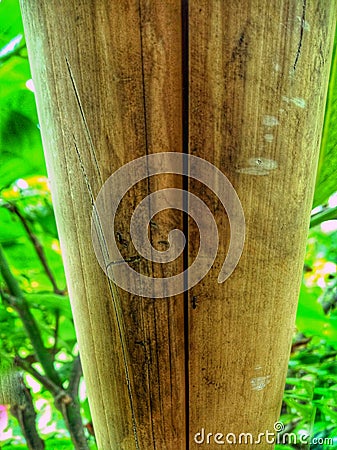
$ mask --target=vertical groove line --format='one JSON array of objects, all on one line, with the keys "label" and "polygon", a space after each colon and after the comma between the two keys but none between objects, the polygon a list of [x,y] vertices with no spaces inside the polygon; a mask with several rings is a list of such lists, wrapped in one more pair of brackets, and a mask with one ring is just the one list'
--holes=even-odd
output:
[{"label": "vertical groove line", "polygon": [[[188,19],[189,11],[189,7],[188,0],[182,0],[181,6],[182,28],[182,142],[183,164],[183,210],[188,212],[188,199],[187,194],[189,187],[189,183],[188,174],[189,174],[188,159],[184,156],[189,154],[189,27],[189,23]],[[190,426],[189,416],[190,396],[189,387],[190,389],[189,370],[189,302],[188,281],[189,247],[189,228],[188,224],[189,220],[188,213],[185,213],[183,217],[183,231],[186,238],[186,243],[183,256],[183,267],[185,272],[184,281],[184,344],[185,366],[185,427],[186,449],[189,450],[190,446],[189,438]]]},{"label": "vertical groove line", "polygon": [[[150,153],[149,151],[148,130],[147,110],[146,97],[146,83],[145,78],[144,55],[144,49],[143,28],[142,5],[141,0],[138,1],[139,18],[140,42],[141,62],[142,84],[143,107],[144,115],[145,142],[145,153],[147,157]],[[149,401],[151,421],[151,430],[153,445],[154,450],[156,449],[156,439],[154,427],[153,400],[151,390],[151,382],[149,368],[147,372],[148,377]],[[148,169],[147,170],[147,176],[146,180],[148,193],[151,193],[151,186]],[[151,226],[149,227],[150,241],[153,243]],[[152,263],[151,272],[151,276],[153,276],[153,265]],[[156,320],[155,311],[155,306],[154,309],[154,320]],[[152,256],[152,245],[151,247],[151,254]],[[154,259],[151,256],[151,261]],[[143,317],[143,311],[142,314]],[[145,328],[144,331],[145,334]],[[156,330],[155,333],[156,336]]]}]

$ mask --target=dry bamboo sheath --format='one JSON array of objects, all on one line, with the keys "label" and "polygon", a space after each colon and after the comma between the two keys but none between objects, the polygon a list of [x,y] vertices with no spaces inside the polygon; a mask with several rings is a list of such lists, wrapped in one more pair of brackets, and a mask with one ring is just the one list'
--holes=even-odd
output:
[{"label": "dry bamboo sheath", "polygon": [[[214,433],[272,432],[279,413],[294,322],[324,110],[336,14],[336,0],[189,0],[136,0],[21,0],[23,15],[43,139],[75,323],[99,449],[150,450],[215,449]],[[209,208],[217,224],[220,244],[213,268],[199,283],[184,293],[168,298],[144,298],[114,286],[99,266],[92,247],[90,226],[92,203],[106,179],[126,163],[144,155],[168,151],[189,153],[209,161],[226,175],[238,193],[246,220],[246,241],[241,260],[230,278],[219,285],[217,278],[228,249],[229,227],[226,212],[218,198],[198,180],[169,174],[151,177],[130,188],[119,208],[114,229],[124,256],[137,271],[150,277],[169,277],[184,270],[197,256],[199,241],[197,224],[174,209],[163,211],[150,223],[150,238],[156,250],[167,250],[167,234],[176,227],[184,230],[189,250],[166,266],[136,257],[129,230],[132,212],[142,199],[153,192],[168,187],[182,188],[198,196]],[[247,446],[252,449],[273,448],[267,442]],[[213,435],[202,443],[202,430]]]}]

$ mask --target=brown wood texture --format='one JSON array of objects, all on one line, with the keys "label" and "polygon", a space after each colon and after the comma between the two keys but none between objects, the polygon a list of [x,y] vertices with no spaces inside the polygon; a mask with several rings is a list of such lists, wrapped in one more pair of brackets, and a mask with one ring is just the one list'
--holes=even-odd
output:
[{"label": "brown wood texture", "polygon": [[[240,433],[251,433],[256,440],[259,432],[274,431],[274,423],[278,421],[295,318],[315,176],[330,65],[330,55],[336,17],[336,3],[329,0],[305,1],[261,0],[226,2],[205,0],[190,3],[189,19],[190,41],[190,151],[214,164],[225,173],[235,188],[241,200],[246,220],[246,241],[242,257],[232,276],[222,284],[217,284],[217,277],[228,246],[228,224],[225,212],[215,197],[206,190],[202,192],[200,184],[191,180],[189,188],[208,204],[222,233],[217,260],[208,275],[188,293],[197,307],[190,307],[189,324],[190,449],[203,447],[194,441],[195,434],[205,429],[205,448],[219,448],[214,442],[214,433],[235,433],[237,442]],[[194,246],[196,231],[192,222],[189,231],[190,257],[196,255]],[[248,447],[259,449],[273,447],[262,437],[262,443]],[[232,448],[241,448],[242,444],[234,445],[235,439],[231,436]],[[206,433],[213,433],[209,438],[211,444],[206,445]]]},{"label": "brown wood texture", "polygon": [[[242,0],[141,1],[20,0],[37,98],[39,117],[77,335],[99,449],[154,449],[219,448],[214,441],[215,433],[273,432],[280,408],[296,308],[320,140],[336,15],[336,0]],[[220,243],[217,258],[209,274],[186,294],[166,299],[141,298],[127,293],[109,281],[97,263],[91,244],[90,223],[92,204],[105,180],[117,169],[135,158],[160,151],[188,152],[211,162],[226,175],[239,194],[246,218],[246,243],[242,257],[233,275],[221,285],[216,281],[228,248],[229,228],[226,213],[217,198],[198,181],[189,180],[189,190],[206,203],[217,221]],[[166,187],[182,187],[181,176],[153,176],[130,189],[119,209],[115,228],[125,259],[136,255],[128,232],[133,208],[150,193]],[[170,230],[184,227],[182,214],[173,209],[159,214],[149,232],[154,248],[165,251]],[[170,276],[184,270],[183,256],[164,267],[140,258],[132,266],[147,276]],[[199,241],[195,223],[190,220],[187,232],[189,262],[195,258]],[[196,444],[194,438],[203,428],[211,443]],[[265,443],[248,448],[272,448]]]},{"label": "brown wood texture", "polygon": [[[75,323],[99,449],[126,449],[185,448],[185,372],[183,302],[180,297],[158,300],[140,298],[113,287],[99,266],[93,252],[90,235],[90,221],[92,204],[105,180],[117,169],[134,158],[158,151],[181,151],[182,144],[181,93],[181,2],[139,1],[64,1],[55,2],[43,1],[22,1],[22,8],[33,76],[37,92],[37,101],[43,140]],[[124,257],[134,257],[134,250],[129,240],[130,214],[139,201],[151,192],[167,185],[181,187],[181,180],[167,176],[137,184],[123,201],[116,220]],[[152,242],[160,250],[161,242],[172,228],[181,228],[181,215],[170,211],[159,214],[151,233]],[[141,273],[155,275],[162,270],[165,276],[182,271],[182,257],[164,269],[141,260],[136,267]]]}]

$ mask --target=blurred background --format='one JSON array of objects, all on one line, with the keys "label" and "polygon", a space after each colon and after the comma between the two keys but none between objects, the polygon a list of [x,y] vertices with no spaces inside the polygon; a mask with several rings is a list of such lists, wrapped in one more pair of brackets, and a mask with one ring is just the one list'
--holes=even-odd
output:
[{"label": "blurred background", "polygon": [[[1,269],[0,282],[0,448],[68,449],[77,448],[96,448],[94,434],[78,352],[44,159],[32,82],[18,0],[1,0],[0,5],[0,265]],[[310,449],[337,449],[337,198],[337,90],[336,77],[337,65],[335,45],[322,140],[320,160],[306,253],[296,324],[280,420],[284,425],[282,433],[294,433],[298,436],[310,433],[315,440]],[[297,449],[310,447],[287,442],[276,449]]]}]

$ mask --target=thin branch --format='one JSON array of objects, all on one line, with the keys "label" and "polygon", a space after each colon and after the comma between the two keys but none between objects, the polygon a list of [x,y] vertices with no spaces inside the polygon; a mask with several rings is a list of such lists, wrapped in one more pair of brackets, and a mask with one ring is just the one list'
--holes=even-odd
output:
[{"label": "thin branch", "polygon": [[55,397],[55,405],[61,412],[65,422],[66,426],[70,433],[72,441],[76,450],[89,450],[88,443],[84,432],[84,428],[82,420],[78,398],[78,391],[80,379],[82,375],[82,369],[80,357],[79,354],[74,360],[70,376],[68,389],[63,394]]},{"label": "thin branch", "polygon": [[33,376],[36,380],[40,382],[45,388],[51,392],[53,396],[56,396],[60,394],[63,390],[47,377],[43,375],[42,375],[30,364],[24,359],[18,356],[15,356],[14,360],[14,364],[22,369],[26,372]]},{"label": "thin branch", "polygon": [[28,449],[33,450],[44,450],[45,446],[44,441],[40,437],[37,431],[36,424],[36,414],[33,403],[31,394],[29,390],[23,381],[22,377],[20,377],[20,383],[19,385],[21,401],[17,403],[11,405],[10,412],[15,416],[18,421],[23,434],[25,438]]},{"label": "thin branch", "polygon": [[65,422],[66,426],[70,433],[71,439],[73,443],[75,450],[89,450],[88,442],[85,435],[84,428],[80,411],[79,403],[77,397],[73,398],[68,394],[55,398],[55,405],[60,411],[62,415]]},{"label": "thin branch", "polygon": [[79,383],[82,375],[82,373],[83,375],[80,357],[79,354],[74,360],[73,365],[70,376],[68,389],[67,390],[74,399],[78,394]]},{"label": "thin branch", "polygon": [[337,217],[337,207],[332,207],[334,208],[325,208],[321,211],[313,215],[310,220],[310,228],[312,228],[320,224],[325,221],[331,220],[335,220]]},{"label": "thin branch", "polygon": [[0,272],[8,288],[10,295],[0,292],[5,301],[9,303],[18,314],[22,322],[26,332],[30,340],[38,359],[42,366],[47,376],[57,385],[61,386],[61,381],[53,365],[53,359],[48,350],[44,345],[40,331],[21,290],[17,281],[13,275],[10,269],[3,251],[0,244]]},{"label": "thin branch", "polygon": [[38,372],[38,371],[22,358],[16,355],[14,363],[19,367],[29,373],[47,389],[50,391],[54,398],[55,405],[62,415],[64,419],[66,426],[70,433],[74,446],[75,450],[89,450],[88,444],[84,432],[78,399],[78,389],[79,383],[82,373],[82,369],[79,355],[74,361],[70,377],[69,386],[67,390],[65,390],[56,385],[49,379]]},{"label": "thin branch", "polygon": [[38,239],[35,235],[31,230],[27,220],[21,213],[18,207],[11,203],[6,204],[6,208],[17,216],[21,222],[23,226],[29,237],[29,238],[33,245],[39,259],[44,269],[47,276],[52,284],[54,293],[60,295],[64,295],[64,291],[58,288],[55,278],[49,266],[43,247]]},{"label": "thin branch", "polygon": [[23,298],[23,294],[16,279],[13,275],[10,269],[2,249],[2,247],[0,244],[0,272],[9,290],[12,295],[13,296],[17,298]]},{"label": "thin branch", "polygon": [[55,323],[54,336],[54,340],[53,350],[52,352],[54,358],[57,352],[58,334],[59,328],[59,324],[60,312],[61,311],[57,310],[55,312]]}]

